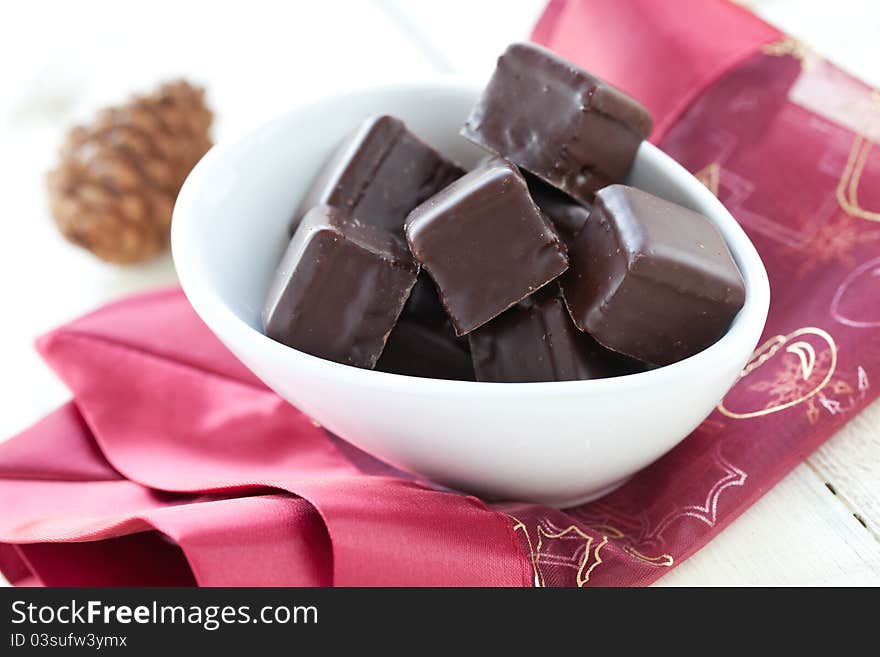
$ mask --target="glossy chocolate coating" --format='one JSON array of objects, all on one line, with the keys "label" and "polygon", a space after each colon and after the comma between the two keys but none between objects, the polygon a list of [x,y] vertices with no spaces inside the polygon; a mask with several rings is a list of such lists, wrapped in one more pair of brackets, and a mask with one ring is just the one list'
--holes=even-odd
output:
[{"label": "glossy chocolate coating", "polygon": [[496,70],[461,131],[467,139],[509,160],[580,201],[589,202],[597,190],[609,184],[622,181],[642,140],[650,134],[652,123],[650,115],[644,107],[615,88],[542,47],[532,44],[512,44],[498,60]]},{"label": "glossy chocolate coating", "polygon": [[440,300],[436,287],[427,272],[422,269],[407,301],[401,317],[422,323],[449,325],[449,320]]},{"label": "glossy chocolate coating", "polygon": [[314,206],[324,204],[338,207],[363,222],[381,227],[402,235],[404,219],[413,208],[444,187],[464,174],[463,170],[409,132],[403,122],[391,116],[374,116],[365,120],[357,130],[342,141],[324,165],[306,193],[295,212],[290,231],[294,231],[302,217]]},{"label": "glossy chocolate coating", "polygon": [[634,188],[615,184],[598,192],[591,219],[570,246],[571,267],[561,280],[565,301],[575,324],[608,348],[655,365],[667,365],[697,353],[721,338],[746,300],[744,282],[723,238],[707,217]]},{"label": "glossy chocolate coating", "polygon": [[397,324],[389,337],[384,350],[376,366],[376,370],[412,376],[471,381],[475,380],[474,370],[466,339],[457,337],[448,322],[438,324],[417,322],[403,316]]},{"label": "glossy chocolate coating", "polygon": [[549,218],[565,242],[569,243],[580,231],[588,220],[591,210],[591,204],[579,202],[552,186],[544,182],[535,176],[523,171],[524,175],[532,197],[537,205]]},{"label": "glossy chocolate coating", "polygon": [[433,282],[425,271],[421,271],[406,303],[397,324],[390,334],[384,350],[376,366],[377,370],[413,376],[460,380],[475,380],[467,338],[458,338],[443,308]]},{"label": "glossy chocolate coating", "polygon": [[364,368],[373,368],[416,280],[419,268],[404,246],[388,232],[347,217],[340,209],[325,205],[315,207],[303,218],[278,267],[264,306],[263,321],[266,335],[279,342],[319,357]]},{"label": "glossy chocolate coating", "polygon": [[525,302],[518,304],[468,336],[477,380],[493,382],[528,382],[576,380],[605,378],[638,372],[647,369],[644,364],[606,349],[574,326],[561,297],[553,293],[558,287],[554,282]]},{"label": "glossy chocolate coating", "polygon": [[568,266],[565,248],[552,225],[541,213],[529,195],[526,183],[516,167],[503,160],[494,160],[473,170],[415,209],[406,220],[406,234],[412,253],[434,280],[442,303],[458,334],[464,335],[485,323],[561,274]]}]

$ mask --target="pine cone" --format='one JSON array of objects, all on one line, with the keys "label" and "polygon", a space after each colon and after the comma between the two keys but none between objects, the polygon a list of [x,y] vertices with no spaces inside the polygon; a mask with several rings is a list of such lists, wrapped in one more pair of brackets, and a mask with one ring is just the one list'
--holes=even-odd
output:
[{"label": "pine cone", "polygon": [[118,263],[133,263],[148,259],[167,249],[173,205],[185,177],[212,144],[208,135],[213,116],[204,103],[204,90],[182,81],[163,84],[151,95],[133,97],[126,105],[102,110],[92,126],[72,128],[60,151],[60,164],[48,176],[51,212],[62,234],[71,241],[91,251],[102,260]]}]

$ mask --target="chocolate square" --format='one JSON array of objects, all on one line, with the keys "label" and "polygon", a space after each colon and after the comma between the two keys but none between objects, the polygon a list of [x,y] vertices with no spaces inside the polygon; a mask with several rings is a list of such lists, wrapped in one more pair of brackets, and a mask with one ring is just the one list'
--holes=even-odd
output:
[{"label": "chocolate square", "polygon": [[539,179],[534,175],[523,172],[531,195],[537,206],[551,221],[566,244],[576,237],[589,218],[592,207],[589,203],[579,202],[563,192]]},{"label": "chocolate square", "polygon": [[263,319],[266,335],[284,344],[319,357],[364,368],[373,368],[416,280],[419,268],[405,247],[388,232],[348,217],[339,209],[325,205],[314,208],[306,214],[293,237],[278,267],[264,306]]},{"label": "chocolate square", "polygon": [[463,170],[410,132],[401,120],[386,115],[370,117],[340,143],[313,181],[295,212],[290,231],[294,232],[302,217],[314,206],[324,204],[335,206],[363,222],[375,225],[402,235],[404,220],[411,210],[435,193],[464,174]]},{"label": "chocolate square", "polygon": [[580,201],[590,202],[595,191],[609,184],[622,181],[642,140],[650,134],[652,122],[649,112],[634,100],[615,88],[542,47],[532,44],[512,44],[499,59],[493,75],[461,131],[463,136],[492,152],[502,156]]},{"label": "chocolate square", "polygon": [[455,380],[474,381],[475,377],[469,349],[465,338],[457,338],[451,326],[447,324],[426,324],[406,318],[401,318],[391,333],[375,369],[381,371],[412,376]]},{"label": "chocolate square", "polygon": [[581,380],[613,377],[645,370],[644,364],[606,349],[574,326],[561,298],[555,293],[558,287],[555,283],[544,288],[532,297],[518,304],[487,324],[468,335],[477,380],[495,382],[531,382]]},{"label": "chocolate square", "polygon": [[503,160],[494,160],[473,170],[415,209],[407,218],[406,234],[412,253],[434,280],[442,303],[459,335],[464,335],[485,323],[561,274],[568,266],[565,249],[552,225],[541,213],[529,195],[526,183],[516,167]]},{"label": "chocolate square", "polygon": [[401,318],[409,319],[425,324],[449,324],[449,320],[440,300],[435,284],[426,271],[421,270],[404,308]]},{"label": "chocolate square", "polygon": [[421,271],[395,327],[390,334],[384,350],[376,366],[376,370],[412,376],[446,379],[474,381],[475,377],[467,338],[458,338],[443,308],[433,283],[427,273]]},{"label": "chocolate square", "polygon": [[575,324],[608,348],[655,365],[667,365],[697,353],[721,338],[746,300],[744,282],[723,238],[713,224],[703,215],[634,188],[616,185],[598,191],[591,219],[570,246],[571,267],[561,280],[565,301]]}]

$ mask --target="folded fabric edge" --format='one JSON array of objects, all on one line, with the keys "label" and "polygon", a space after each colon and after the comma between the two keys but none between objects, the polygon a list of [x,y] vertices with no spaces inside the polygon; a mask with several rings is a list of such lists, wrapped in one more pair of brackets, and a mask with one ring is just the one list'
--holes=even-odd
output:
[{"label": "folded fabric edge", "polygon": [[[386,488],[390,484],[393,489],[387,491],[389,495],[407,497],[405,490],[413,490],[415,497],[426,495],[448,496],[447,505],[455,514],[454,507],[461,504],[463,512],[469,506],[486,521],[496,523],[496,529],[485,528],[485,535],[506,536],[510,548],[502,549],[516,560],[519,573],[514,579],[522,586],[532,586],[532,578],[529,557],[515,533],[512,522],[506,515],[488,507],[483,501],[475,497],[437,491],[420,483],[388,477],[350,475],[346,477],[324,478],[303,484],[282,481],[262,482],[242,482],[235,486],[229,486],[227,482],[218,482],[217,486],[186,492],[190,494],[210,493],[263,492],[280,491],[283,495],[304,493],[301,498],[311,506],[322,523],[329,539],[329,557],[332,573],[331,584],[346,585],[386,585],[381,581],[373,581],[350,562],[342,577],[336,573],[335,547],[340,541],[335,526],[332,491],[340,486],[359,489],[373,485]],[[29,539],[20,545],[95,542],[154,531],[167,536],[179,546],[197,585],[216,585],[217,581],[206,578],[199,568],[197,560],[191,558],[186,543],[175,534],[174,527],[162,523],[160,509],[153,513],[136,514],[118,523],[92,527],[89,531],[75,536],[64,534],[41,536],[38,544]],[[40,569],[29,564],[13,536],[5,536],[0,570],[12,581],[26,581],[30,578],[40,579]],[[157,490],[153,487],[130,479],[106,480],[107,485],[135,485]],[[55,412],[65,411],[59,417],[69,423],[75,421],[67,409],[74,403],[68,403]],[[79,431],[92,431],[86,417],[86,423],[77,422],[68,426]],[[326,504],[329,499],[331,511],[328,515]],[[75,480],[64,483],[80,483]]]},{"label": "folded fabric edge", "polygon": [[751,47],[732,55],[721,63],[696,86],[680,99],[669,114],[658,122],[650,138],[651,143],[659,144],[669,131],[706,90],[739,65],[752,57],[768,44],[777,41],[780,37],[775,37],[756,43]]},{"label": "folded fabric edge", "polygon": [[0,572],[12,586],[31,587],[44,586],[38,575],[30,565],[21,553],[19,548],[15,545],[0,542]]},{"label": "folded fabric edge", "polygon": [[[685,93],[681,94],[660,116],[654,111],[654,128],[649,139],[652,143],[659,143],[669,130],[705,90],[738,65],[759,51],[768,44],[781,40],[785,35],[779,29],[765,21],[746,8],[730,0],[713,0],[716,6],[714,10],[708,7],[701,9],[706,12],[717,11],[727,11],[740,17],[741,21],[735,29],[748,34],[749,40],[705,73],[691,80]],[[591,4],[591,0],[550,0],[530,35],[531,40],[556,51],[559,47],[560,29],[568,14],[575,10],[580,2],[582,6]],[[626,87],[626,80],[621,79],[624,73],[611,74],[601,69],[594,71],[614,85]],[[661,41],[640,43],[639,48],[660,47]],[[589,63],[579,61],[569,52],[560,53],[574,59],[575,63],[591,68]],[[650,106],[638,93],[632,93],[636,99]],[[688,23],[702,30],[699,20]],[[607,44],[613,48],[616,44]],[[747,25],[753,30],[748,30]]]},{"label": "folded fabric edge", "polygon": [[[415,486],[424,493],[445,495],[427,486],[391,477],[368,476],[361,473],[322,475],[304,480],[279,480],[275,478],[249,481],[224,479],[210,480],[204,479],[195,486],[169,488],[161,482],[145,479],[129,468],[127,462],[114,458],[114,450],[107,445],[101,427],[97,425],[88,405],[76,402],[80,412],[106,460],[128,480],[149,488],[171,492],[202,493],[232,493],[272,488],[301,497],[312,505],[323,521],[330,540],[331,549],[340,542],[334,519],[326,513],[326,504],[333,504],[334,496],[323,492],[321,484],[332,483],[339,488],[357,486],[367,479],[372,486],[382,487],[382,481],[389,482],[398,492],[407,486]],[[117,341],[109,341],[102,337],[62,327],[45,336],[41,344],[43,355],[59,376],[78,394],[76,381],[67,381],[65,368],[71,348],[77,351],[82,349],[81,340],[92,340],[110,347],[131,350],[141,356],[152,358],[163,358],[156,355]],[[506,516],[498,518],[499,514],[472,497],[470,504],[477,503],[486,515],[486,519],[493,518],[504,523],[503,531],[516,555],[520,570],[524,573],[529,560],[519,540],[513,533],[512,526]],[[532,576],[523,574],[517,580],[530,584]],[[169,364],[188,368],[187,364],[174,361]],[[455,505],[447,500],[444,504],[448,509],[454,509]],[[336,575],[334,558],[334,581],[343,584]],[[487,530],[497,536],[499,527],[494,532]]]},{"label": "folded fabric edge", "polygon": [[[28,555],[28,549],[34,549],[104,543],[118,539],[137,540],[140,536],[153,535],[165,537],[165,541],[176,548],[184,562],[184,567],[190,572],[189,580],[199,586],[206,585],[195,563],[187,553],[187,549],[177,541],[156,527],[153,523],[142,518],[138,518],[121,523],[90,536],[75,540],[60,539],[55,541],[51,540],[39,542],[13,542],[0,540],[0,572],[12,586],[36,587],[54,586],[47,581],[40,564]],[[148,583],[142,585],[167,585],[167,581],[160,583]],[[73,563],[67,559],[68,567],[73,567]],[[93,585],[87,581],[77,585]]]}]

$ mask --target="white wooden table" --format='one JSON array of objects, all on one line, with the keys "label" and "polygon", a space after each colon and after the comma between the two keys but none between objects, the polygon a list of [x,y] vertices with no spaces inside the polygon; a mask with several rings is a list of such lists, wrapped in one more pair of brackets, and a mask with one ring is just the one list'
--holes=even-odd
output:
[{"label": "white wooden table", "polygon": [[[218,116],[215,137],[228,139],[298,102],[349,85],[453,72],[485,79],[506,43],[525,38],[544,4],[543,0],[404,0],[217,3],[158,0],[133,13],[130,4],[99,0],[71,3],[61,0],[20,3],[0,23],[0,218],[0,285],[3,321],[0,325],[0,438],[20,431],[69,396],[33,351],[32,340],[47,329],[117,297],[176,280],[170,258],[125,270],[100,263],[59,238],[48,216],[43,181],[67,125],[106,104],[172,75],[184,75],[206,84]],[[880,404],[873,404],[704,549],[660,580],[661,585],[735,585],[880,584]],[[880,12],[873,0],[743,0],[745,4],[875,85],[880,85]]]}]

